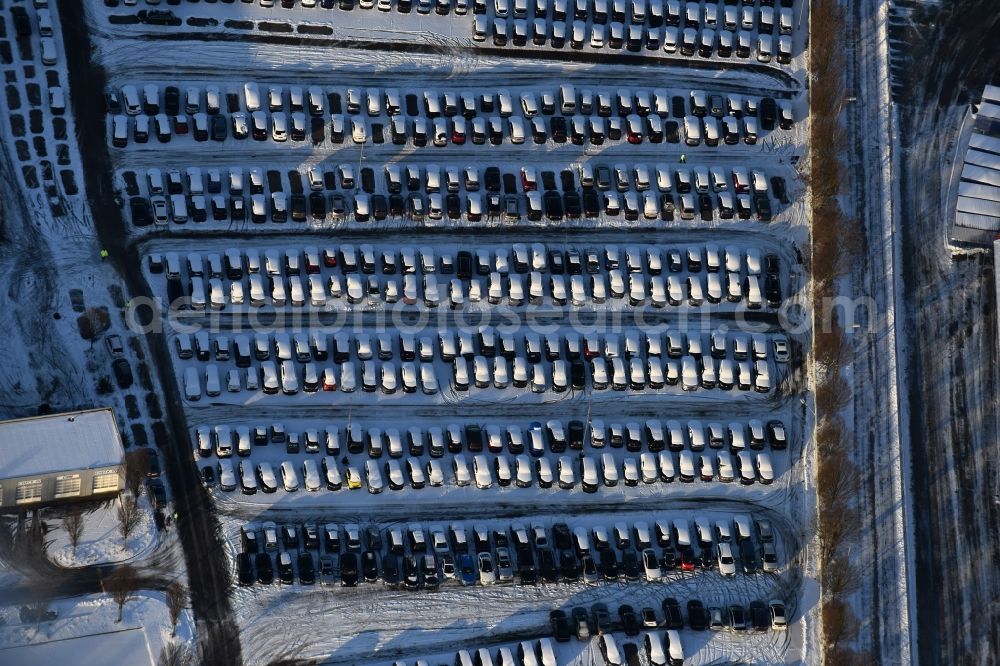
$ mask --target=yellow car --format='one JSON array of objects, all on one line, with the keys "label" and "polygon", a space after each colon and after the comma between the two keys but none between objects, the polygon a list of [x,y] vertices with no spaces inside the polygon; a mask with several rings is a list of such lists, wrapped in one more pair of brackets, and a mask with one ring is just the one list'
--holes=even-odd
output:
[{"label": "yellow car", "polygon": [[362,478],[358,469],[352,466],[347,466],[346,471],[347,487],[350,489],[360,489],[362,486]]}]

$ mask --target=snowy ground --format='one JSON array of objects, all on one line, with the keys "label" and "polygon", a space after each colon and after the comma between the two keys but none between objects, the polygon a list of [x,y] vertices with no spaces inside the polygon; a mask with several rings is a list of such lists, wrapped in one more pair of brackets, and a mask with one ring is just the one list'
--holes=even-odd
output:
[{"label": "snowy ground", "polygon": [[155,525],[148,497],[145,493],[139,499],[142,517],[137,527],[124,546],[119,530],[118,505],[117,501],[103,503],[83,515],[84,529],[75,554],[64,526],[56,521],[57,528],[46,535],[49,557],[58,565],[68,568],[129,561],[141,559],[158,547],[159,535]]},{"label": "snowy ground", "polygon": [[12,666],[26,666],[30,664],[75,662],[90,664],[106,663],[110,659],[116,663],[143,664],[157,664],[162,650],[171,643],[186,644],[193,639],[193,622],[189,611],[182,612],[174,637],[164,596],[158,593],[140,592],[125,604],[121,623],[117,622],[118,607],[109,596],[99,595],[56,601],[47,607],[57,615],[55,620],[21,624],[18,607],[0,607],[0,660]]}]

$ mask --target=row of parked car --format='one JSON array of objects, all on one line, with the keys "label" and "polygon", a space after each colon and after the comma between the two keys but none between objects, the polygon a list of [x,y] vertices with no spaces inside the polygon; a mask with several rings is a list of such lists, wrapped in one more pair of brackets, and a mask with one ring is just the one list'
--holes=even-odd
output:
[{"label": "row of parked car", "polygon": [[459,118],[470,121],[478,117],[496,116],[505,119],[516,116],[527,120],[544,116],[571,117],[575,115],[624,118],[633,114],[681,120],[689,116],[723,118],[727,116],[759,118],[763,130],[772,131],[779,113],[783,120],[793,121],[790,103],[772,98],[734,93],[710,93],[703,90],[680,91],[675,89],[626,87],[589,89],[566,83],[554,88],[509,90],[505,88],[449,91],[369,87],[329,88],[273,85],[264,87],[252,82],[224,91],[216,85],[186,85],[183,90],[177,85],[144,84],[141,89],[133,83],[107,93],[108,107],[112,115],[190,117],[201,114],[207,117],[241,113],[244,119],[255,112],[282,113],[287,118],[297,114],[314,118],[345,118],[359,115],[371,118],[419,117],[424,119]]},{"label": "row of parked car", "polygon": [[234,361],[237,367],[249,367],[253,361],[333,362],[338,365],[349,361],[390,360],[433,362],[436,356],[446,364],[460,357],[471,362],[478,358],[514,360],[522,356],[529,363],[602,359],[664,358],[681,359],[685,356],[700,358],[708,355],[717,360],[788,362],[788,339],[782,335],[751,334],[725,330],[710,332],[668,330],[598,333],[554,332],[546,333],[499,331],[489,325],[475,330],[441,330],[435,335],[418,336],[412,333],[313,332],[238,334],[232,337],[222,334],[211,335],[206,331],[175,334],[175,348],[179,359],[224,362]]},{"label": "row of parked car", "polygon": [[358,172],[353,164],[343,163],[327,170],[317,164],[303,174],[296,170],[287,172],[287,192],[284,174],[280,170],[255,167],[244,170],[238,167],[226,169],[197,167],[146,170],[141,180],[134,171],[122,171],[121,178],[124,195],[180,195],[228,194],[233,195],[296,194],[331,192],[397,195],[405,193],[436,194],[478,193],[511,195],[521,193],[559,191],[566,193],[594,190],[601,192],[648,192],[686,194],[731,193],[735,195],[772,195],[783,203],[788,203],[784,178],[774,176],[769,179],[762,168],[708,166],[678,167],[665,164],[586,162],[561,169],[529,166],[509,168],[426,164],[386,164],[382,170],[364,167]]},{"label": "row of parked car", "polygon": [[301,222],[328,223],[408,222],[425,226],[439,226],[443,223],[502,224],[550,222],[557,223],[587,220],[666,222],[700,220],[704,222],[755,219],[765,223],[773,220],[772,203],[767,195],[732,194],[725,191],[717,195],[640,192],[600,192],[586,188],[582,193],[549,191],[507,195],[470,193],[458,194],[350,194],[313,192],[307,197],[301,194],[288,196],[281,192],[244,196],[209,195],[132,197],[128,199],[129,214],[134,226],[184,224],[188,222],[271,223]]},{"label": "row of parked car", "polygon": [[[465,586],[513,583],[530,584],[584,581],[590,583],[625,581],[664,582],[676,571],[686,572],[718,570],[724,576],[735,575],[730,559],[739,558],[744,573],[775,572],[779,566],[774,532],[768,520],[757,520],[755,540],[749,517],[740,514],[733,519],[658,519],[654,521],[617,522],[611,527],[601,525],[572,527],[564,522],[547,525],[540,521],[496,527],[455,523],[449,526],[412,524],[383,530],[377,526],[344,525],[342,537],[339,524],[246,524],[240,531],[240,552],[246,559],[269,560],[272,552],[290,563],[294,552],[300,564],[314,565],[314,552],[320,564],[320,583],[353,587],[362,581],[372,583],[381,580],[388,588],[431,589],[452,582]],[[664,626],[677,629],[684,625],[679,609],[672,600],[664,605]],[[561,628],[554,627],[559,640],[569,639]],[[244,583],[253,584],[252,572]]]},{"label": "row of parked car", "polygon": [[[347,121],[340,114],[333,117],[327,135],[325,126],[299,112],[293,113],[256,111],[249,118],[243,113],[232,114],[230,125],[222,115],[195,114],[190,124],[185,116],[135,116],[117,115],[112,118],[112,146],[125,149],[130,143],[147,144],[153,135],[160,143],[169,143],[175,135],[189,135],[196,141],[224,141],[228,139],[285,142],[311,142],[315,145],[328,140],[334,144],[344,144],[347,130],[352,144],[385,144],[388,139],[393,145],[423,147],[428,146],[504,144],[546,144],[549,140],[556,144],[597,145],[625,140],[630,144],[679,144],[682,140],[687,147],[747,144],[754,146],[762,136],[757,118],[728,116],[722,118],[687,116],[680,120],[663,120],[657,115],[630,114],[624,118],[576,115],[526,118],[516,116],[504,120],[501,116],[477,117],[468,121],[464,118],[408,119],[398,115],[386,124],[359,117]],[[781,124],[789,129],[794,125],[790,120]]]},{"label": "row of parked car", "polygon": [[309,457],[299,465],[287,460],[273,464],[265,460],[255,464],[248,457],[235,463],[226,458],[219,459],[214,470],[208,466],[202,467],[203,480],[210,485],[217,470],[220,490],[231,492],[239,488],[244,495],[276,493],[279,488],[287,492],[368,488],[369,493],[378,494],[386,490],[422,489],[427,486],[475,487],[484,491],[496,487],[582,489],[586,494],[617,486],[620,479],[628,488],[644,484],[702,481],[730,483],[738,480],[743,485],[771,485],[776,475],[769,453],[742,451],[734,455],[724,451],[696,454],[685,449],[676,455],[662,451],[658,454],[642,453],[638,457],[605,453],[599,456],[561,455],[553,463],[548,457],[517,456],[477,454],[468,458],[462,453],[452,455],[449,474],[438,460],[409,457],[405,461],[393,459],[380,463],[370,459],[358,464],[342,464],[332,456],[322,457],[319,465]]},{"label": "row of parked car", "polygon": [[474,14],[505,18],[571,20],[591,21],[597,24],[606,24],[610,21],[661,27],[665,25],[695,28],[701,27],[752,30],[771,33],[778,26],[780,34],[792,34],[794,27],[793,0],[784,0],[780,8],[775,8],[772,0],[763,0],[757,8],[752,0],[728,0],[720,7],[718,0],[555,0],[491,0],[481,0],[474,7]]},{"label": "row of parked car", "polygon": [[302,430],[287,430],[283,424],[198,426],[192,436],[197,458],[249,457],[256,447],[279,446],[288,454],[320,454],[340,459],[342,455],[399,458],[403,456],[441,458],[446,454],[491,452],[518,455],[526,452],[535,457],[586,449],[623,449],[636,453],[645,449],[652,453],[668,450],[672,452],[726,449],[734,454],[747,450],[761,451],[768,447],[774,451],[787,449],[787,434],[783,422],[778,419],[718,422],[648,419],[642,422],[606,422],[602,419],[572,420],[565,425],[557,418],[543,423],[535,421],[526,424],[458,423],[426,427],[413,426],[406,429],[369,427],[355,421],[343,427],[333,424]]},{"label": "row of parked car", "polygon": [[360,384],[363,392],[387,395],[420,393],[434,397],[440,390],[439,374],[447,372],[450,376],[444,385],[452,391],[466,394],[473,386],[477,389],[513,390],[530,388],[531,393],[582,391],[588,389],[642,392],[662,390],[677,385],[685,391],[710,390],[772,392],[778,379],[766,361],[737,361],[685,356],[678,360],[658,358],[606,359],[528,363],[522,356],[510,363],[504,358],[475,357],[471,362],[459,356],[443,369],[431,363],[403,362],[397,367],[393,361],[347,361],[338,366],[330,365],[322,367],[311,361],[299,366],[292,361],[266,361],[253,363],[252,367],[226,369],[210,362],[202,369],[190,365],[184,368],[183,381],[186,400],[199,401],[204,394],[211,398],[220,396],[224,389],[232,394],[246,391],[293,396],[303,393],[320,395],[331,392],[354,393]]},{"label": "row of parked car", "polygon": [[[642,631],[664,628],[676,632],[686,627],[696,631],[729,629],[735,631],[744,631],[751,628],[755,631],[777,630],[782,631],[787,629],[788,618],[782,600],[772,600],[769,605],[759,601],[750,602],[750,610],[738,604],[725,607],[707,606],[700,599],[692,599],[687,602],[686,618],[680,602],[676,598],[668,597],[663,599],[660,605],[661,618],[656,608],[647,606],[637,611],[628,603],[618,607],[617,622],[613,619],[606,604],[598,603],[589,608],[578,606],[568,611],[557,609],[550,612],[550,620],[553,636],[558,642],[569,642],[574,635],[580,641],[589,641],[595,636],[607,635],[616,630],[622,631],[626,637],[639,636]],[[664,663],[656,658],[655,645],[646,644],[647,657],[651,663]],[[738,621],[737,609],[742,610],[747,617],[745,622]],[[766,611],[762,616],[758,610],[762,608]]]},{"label": "row of parked car", "polygon": [[591,307],[605,303],[627,305],[633,308],[649,305],[656,308],[742,302],[751,310],[780,307],[782,302],[780,278],[773,276],[741,275],[735,272],[656,276],[629,274],[614,268],[608,274],[543,276],[541,272],[533,271],[526,276],[492,273],[486,278],[440,278],[434,274],[393,276],[333,275],[325,281],[319,276],[290,276],[251,274],[246,280],[232,281],[222,278],[167,279],[167,291],[171,307],[196,310],[253,307],[311,307],[333,312],[361,304],[371,307],[398,304],[433,308],[443,305],[455,310],[482,310],[476,304],[502,305],[517,308],[527,305]]},{"label": "row of parked car", "polygon": [[738,30],[669,26],[663,28],[615,21],[609,23],[591,22],[585,20],[561,21],[497,18],[476,15],[473,24],[473,42],[484,42],[489,38],[494,46],[527,46],[529,41],[535,46],[549,46],[558,50],[567,46],[578,50],[583,48],[621,50],[639,53],[643,51],[660,52],[690,56],[732,58],[749,59],[755,51],[757,62],[770,63],[773,59],[779,64],[791,64],[793,52],[793,42],[791,34],[782,34],[776,37],[768,32],[755,35],[751,30]]},{"label": "row of parked car", "polygon": [[777,254],[764,254],[759,247],[710,243],[623,245],[599,242],[589,247],[581,247],[574,244],[535,242],[491,245],[483,243],[465,250],[444,246],[393,246],[369,243],[281,248],[230,248],[220,252],[154,252],[149,255],[148,264],[151,274],[165,273],[168,280],[199,277],[237,282],[251,275],[288,276],[314,275],[325,277],[337,274],[451,276],[466,282],[477,276],[541,273],[551,275],[605,275],[614,270],[630,275],[640,273],[654,276],[663,274],[732,273],[760,276],[781,275],[781,260]]},{"label": "row of parked car", "polygon": [[[600,250],[546,250],[543,244],[515,244],[511,253],[505,248],[451,252],[420,247],[422,276],[416,270],[417,251],[406,248],[398,255],[393,249],[378,253],[381,269],[376,274],[375,246],[362,244],[358,263],[354,246],[345,244],[339,257],[337,248],[325,248],[323,257],[333,252],[333,262],[314,269],[310,262],[322,256],[317,248],[305,248],[307,268],[303,276],[299,250],[268,250],[261,255],[255,250],[225,252],[225,271],[221,254],[189,254],[183,262],[179,253],[153,254],[147,263],[152,274],[166,273],[167,298],[174,307],[224,309],[228,306],[314,307],[334,311],[338,303],[373,305],[377,303],[434,306],[445,304],[455,309],[478,303],[518,307],[523,305],[584,306],[627,301],[631,308],[649,304],[655,307],[712,304],[745,302],[747,308],[780,307],[783,297],[778,255],[766,255],[762,264],[758,250],[712,244],[661,248],[605,248],[603,265]],[[228,269],[246,256],[247,271]]]},{"label": "row of parked car", "polygon": [[[291,193],[285,192],[280,171],[267,170],[268,194],[265,190],[264,169],[249,169],[250,197],[246,197],[241,168],[229,171],[229,197],[222,193],[222,178],[219,169],[207,169],[207,192],[200,168],[187,169],[187,187],[179,169],[168,169],[166,182],[160,169],[149,169],[147,196],[138,196],[142,191],[133,171],[123,173],[124,188],[134,225],[178,223],[214,221],[297,222],[353,219],[358,222],[406,217],[416,222],[432,222],[444,219],[483,222],[554,221],[607,218],[662,220],[692,220],[700,214],[702,220],[756,219],[766,222],[773,218],[771,188],[779,203],[788,203],[785,181],[780,177],[767,178],[761,170],[732,169],[732,189],[724,168],[671,169],[659,164],[653,171],[645,165],[582,165],[579,191],[573,169],[560,171],[561,191],[557,185],[555,169],[538,171],[535,167],[521,167],[520,174],[502,173],[495,167],[485,169],[486,192],[480,192],[479,170],[475,167],[449,168],[410,166],[405,171],[409,194],[402,193],[403,169],[396,165],[387,165],[383,182],[377,182],[373,168],[361,168],[360,190],[351,165],[342,165],[335,171],[308,170],[310,192],[303,192],[301,173],[288,172]],[[337,185],[338,177],[343,190],[324,194]]]},{"label": "row of parked car", "polygon": [[731,244],[702,243],[626,245],[599,242],[589,247],[560,243],[547,243],[479,244],[466,250],[437,245],[391,247],[369,243],[354,244],[346,242],[338,245],[295,247],[283,249],[234,248],[215,252],[157,252],[149,254],[148,263],[151,274],[166,273],[167,279],[195,278],[224,279],[234,282],[255,274],[282,276],[356,274],[392,276],[401,274],[454,276],[464,282],[478,276],[540,273],[552,275],[607,274],[614,269],[629,275],[640,273],[655,276],[663,274],[734,273],[757,276],[781,275],[781,260],[777,254],[763,253],[760,247]]}]

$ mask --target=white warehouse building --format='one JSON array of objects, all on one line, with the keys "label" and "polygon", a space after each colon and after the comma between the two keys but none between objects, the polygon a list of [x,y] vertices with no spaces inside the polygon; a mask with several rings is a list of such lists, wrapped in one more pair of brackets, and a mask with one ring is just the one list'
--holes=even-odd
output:
[{"label": "white warehouse building", "polygon": [[120,492],[124,484],[122,465],[124,449],[113,412],[109,409],[90,410],[34,417],[0,422],[0,512],[100,496],[111,497]]}]

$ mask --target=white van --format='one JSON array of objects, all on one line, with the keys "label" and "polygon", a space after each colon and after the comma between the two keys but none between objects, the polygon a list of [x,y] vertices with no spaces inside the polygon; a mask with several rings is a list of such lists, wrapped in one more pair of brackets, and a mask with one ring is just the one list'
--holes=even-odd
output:
[{"label": "white van", "polygon": [[57,52],[55,42],[52,37],[42,37],[40,41],[41,45],[41,57],[43,65],[51,66],[57,64]]},{"label": "white van", "polygon": [[577,101],[575,88],[571,85],[567,84],[560,85],[559,93],[560,105],[563,114],[567,115],[576,113]]},{"label": "white van", "polygon": [[206,374],[205,391],[208,396],[213,397],[218,396],[221,392],[221,388],[220,377],[218,367],[214,364],[210,364],[206,366]]},{"label": "white van", "polygon": [[315,463],[312,459],[303,462],[302,472],[303,476],[303,483],[305,490],[312,492],[319,491],[321,484],[320,476]]},{"label": "white van", "polygon": [[245,83],[244,88],[244,92],[247,110],[251,112],[257,111],[261,109],[260,92],[256,83]]},{"label": "white van", "polygon": [[188,367],[185,369],[184,382],[186,399],[190,401],[196,401],[200,400],[202,393],[200,379],[196,367]]},{"label": "white van", "polygon": [[702,131],[701,122],[699,118],[695,116],[685,116],[684,120],[685,134],[685,143],[689,146],[696,146],[700,145],[702,138]]},{"label": "white van", "polygon": [[124,102],[125,110],[128,115],[138,115],[142,109],[140,97],[136,86],[131,84],[123,87],[122,90],[122,95]]},{"label": "white van", "polygon": [[37,13],[39,34],[44,37],[51,37],[53,34],[53,26],[51,12],[47,9],[39,9]]}]

